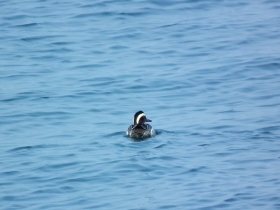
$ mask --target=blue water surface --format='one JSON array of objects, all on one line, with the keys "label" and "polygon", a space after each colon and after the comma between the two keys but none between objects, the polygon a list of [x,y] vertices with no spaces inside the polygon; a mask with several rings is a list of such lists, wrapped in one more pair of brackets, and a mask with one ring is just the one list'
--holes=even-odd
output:
[{"label": "blue water surface", "polygon": [[[280,50],[280,2],[271,0],[245,1],[211,0],[119,0],[70,0],[37,0],[5,1],[0,2],[0,167],[0,209],[56,210],[73,209],[108,209],[149,210],[154,209],[229,210],[280,210]],[[137,143],[125,136],[125,131],[132,122],[134,112],[144,110],[158,134],[154,137]]]}]

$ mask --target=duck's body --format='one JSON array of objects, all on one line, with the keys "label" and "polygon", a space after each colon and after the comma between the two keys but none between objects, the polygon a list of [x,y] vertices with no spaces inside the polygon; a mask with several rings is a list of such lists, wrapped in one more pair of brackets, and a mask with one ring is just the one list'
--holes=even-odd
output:
[{"label": "duck's body", "polygon": [[132,138],[144,138],[151,137],[155,135],[155,130],[153,129],[151,125],[147,124],[144,124],[140,125],[133,125],[129,126],[129,127],[127,131],[127,135]]},{"label": "duck's body", "polygon": [[151,120],[147,119],[143,111],[138,111],[134,116],[134,123],[131,125],[129,127],[127,131],[127,135],[132,138],[145,138],[154,136],[156,133],[154,129],[153,129],[151,125],[144,123],[147,122],[151,122]]}]

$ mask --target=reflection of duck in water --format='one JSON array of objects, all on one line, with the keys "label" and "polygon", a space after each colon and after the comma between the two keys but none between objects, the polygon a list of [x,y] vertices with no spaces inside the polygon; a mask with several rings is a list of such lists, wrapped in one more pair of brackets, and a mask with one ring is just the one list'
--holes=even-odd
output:
[{"label": "reflection of duck in water", "polygon": [[135,138],[140,138],[151,137],[155,135],[156,133],[152,126],[148,124],[144,124],[147,122],[151,122],[151,120],[147,119],[145,114],[143,111],[139,111],[135,113],[134,118],[134,124],[130,126],[129,127],[126,134],[130,137]]}]

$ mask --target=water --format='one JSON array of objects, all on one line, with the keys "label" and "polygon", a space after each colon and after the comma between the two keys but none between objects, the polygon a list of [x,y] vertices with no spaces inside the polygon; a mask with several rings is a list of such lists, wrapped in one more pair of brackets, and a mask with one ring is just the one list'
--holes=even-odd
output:
[{"label": "water", "polygon": [[[280,2],[271,0],[247,1],[208,1],[156,0],[104,1],[74,1],[12,0],[0,2],[0,73],[0,186],[0,209],[132,209],[253,209],[280,209],[280,203],[280,125],[279,115],[280,105],[280,30]],[[139,110],[145,111],[158,133],[156,137],[140,142],[134,142],[125,136],[126,129],[132,122],[133,114]]]}]

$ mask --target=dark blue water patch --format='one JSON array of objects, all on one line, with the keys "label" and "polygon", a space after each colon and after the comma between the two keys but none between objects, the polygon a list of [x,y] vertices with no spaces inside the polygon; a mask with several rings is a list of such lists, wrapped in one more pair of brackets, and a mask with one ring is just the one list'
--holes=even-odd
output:
[{"label": "dark blue water patch", "polygon": [[54,164],[46,164],[43,166],[38,167],[33,171],[37,171],[41,173],[42,172],[51,172],[61,170],[70,170],[78,167],[75,167],[84,164],[81,162],[76,162],[78,161],[74,162],[72,161],[70,162]]},{"label": "dark blue water patch", "polygon": [[136,93],[144,91],[149,89],[150,91],[150,87],[147,85],[129,85],[131,86],[127,86],[126,89],[131,90],[132,90]]},{"label": "dark blue water patch", "polygon": [[46,35],[42,36],[42,35],[40,36],[34,36],[30,37],[20,38],[20,40],[27,42],[31,42],[44,40],[48,39],[46,40],[52,40],[52,39],[54,40],[58,38],[62,38],[66,36],[64,35]]},{"label": "dark blue water patch", "polygon": [[[50,97],[52,96],[45,95],[45,96],[43,95],[47,93],[41,93],[43,92],[39,93],[34,91],[29,91],[27,92],[21,92],[15,95],[14,97],[5,99],[1,99],[0,101],[6,102],[10,102],[25,101],[37,101],[41,99],[43,100],[48,99],[52,98]],[[35,75],[34,76],[35,78]]]},{"label": "dark blue water patch", "polygon": [[[95,49],[91,49],[93,50],[89,51],[93,54],[98,55],[105,55],[107,52],[105,50],[103,51]],[[105,60],[98,62],[103,64],[107,64],[112,63],[110,64],[114,63],[114,60],[111,60],[107,59],[109,60]]]},{"label": "dark blue water patch", "polygon": [[207,210],[212,209],[210,210],[226,209],[232,205],[227,203],[222,203],[220,204],[212,205],[200,208],[197,210]]},{"label": "dark blue water patch", "polygon": [[155,149],[159,149],[164,147],[168,145],[166,144],[161,144],[153,148]]},{"label": "dark blue water patch", "polygon": [[93,3],[89,3],[82,5],[78,6],[81,8],[96,8],[97,7],[106,8],[106,6],[107,6],[109,2],[107,1],[101,1],[103,2]]},{"label": "dark blue water patch", "polygon": [[6,201],[13,201],[17,200],[16,196],[7,196],[9,195],[1,197],[1,200]]},{"label": "dark blue water patch", "polygon": [[[129,49],[129,46],[123,45],[112,45],[114,46],[110,46],[110,50],[122,50]],[[111,52],[112,55],[114,52]]]},{"label": "dark blue water patch", "polygon": [[186,6],[190,6],[188,8],[193,10],[196,9],[200,9],[207,8],[214,4],[219,3],[224,3],[224,1],[222,0],[218,0],[212,1],[206,0],[202,1],[190,0],[185,1],[183,0],[173,0],[175,1],[169,0],[162,0],[164,1],[158,0],[149,0],[149,2],[158,6],[167,7],[173,6],[177,6],[186,9],[185,5]]},{"label": "dark blue water patch", "polygon": [[4,17],[2,18],[5,20],[23,20],[27,18],[31,18],[34,16],[26,15],[19,15],[15,14],[17,15],[12,15]]},{"label": "dark blue water patch", "polygon": [[[38,73],[28,73],[22,72],[20,73],[7,73],[7,75],[2,75],[1,74],[0,79],[5,79],[13,81],[15,81],[19,79],[27,78],[27,79],[29,78],[36,77],[40,74]],[[14,64],[13,65],[9,65],[9,67],[14,67],[14,68],[18,67],[22,67],[22,65],[18,65]]]},{"label": "dark blue water patch", "polygon": [[72,49],[64,47],[59,47],[61,48],[55,48],[44,50],[37,50],[33,52],[35,53],[42,54],[42,53],[46,54],[47,53],[51,54],[54,53],[68,53],[73,51]]},{"label": "dark blue water patch", "polygon": [[182,174],[198,174],[202,172],[203,173],[209,172],[209,171],[208,167],[204,166],[199,166],[201,167],[197,167],[189,169],[183,172],[179,172]]},{"label": "dark blue water patch", "polygon": [[56,41],[49,44],[61,46],[67,45],[70,45],[74,43],[72,42],[60,41]]},{"label": "dark blue water patch", "polygon": [[221,126],[216,126],[209,128],[212,130],[226,130],[234,128],[234,126],[230,125],[219,125]]},{"label": "dark blue water patch", "polygon": [[155,129],[156,133],[156,135],[172,134],[176,134],[177,133],[178,135],[178,132],[172,131],[161,129]]},{"label": "dark blue water patch", "polygon": [[172,6],[181,2],[183,1],[177,1],[179,0],[175,1],[165,0],[160,1],[162,0],[149,0],[149,2],[151,2],[153,4],[160,6]]},{"label": "dark blue water patch", "polygon": [[229,110],[217,112],[219,114],[231,114],[243,112],[244,111],[233,110],[235,109],[229,109]]},{"label": "dark blue water patch", "polygon": [[160,209],[175,209],[179,206],[175,205],[161,205],[157,208]]},{"label": "dark blue water patch", "polygon": [[19,96],[15,97],[6,99],[1,99],[2,102],[13,102],[23,100],[27,100],[25,99],[30,98],[30,96]]},{"label": "dark blue water patch", "polygon": [[271,4],[278,3],[279,5],[279,1],[277,0],[267,0],[262,3],[264,4]]},{"label": "dark blue water patch", "polygon": [[147,14],[147,12],[120,12],[119,15],[124,16],[133,17],[137,17],[146,16]]},{"label": "dark blue water patch", "polygon": [[[8,171],[0,173],[1,175],[6,176],[14,176],[20,174],[20,171]],[[4,184],[6,183],[1,183]]]},{"label": "dark blue water patch", "polygon": [[210,146],[212,144],[199,144],[201,145],[197,145],[200,146],[205,147],[206,146]]},{"label": "dark blue water patch", "polygon": [[276,132],[279,131],[280,131],[280,126],[276,125],[275,126],[271,126],[258,129],[257,132],[259,132],[263,134],[271,134],[276,131]]},{"label": "dark blue water patch", "polygon": [[248,200],[256,198],[255,197],[253,193],[238,193],[234,195],[234,198],[238,200]]},{"label": "dark blue water patch", "polygon": [[25,151],[27,151],[33,149],[38,149],[39,148],[40,149],[45,147],[45,145],[37,145],[35,146],[27,146],[19,147],[9,150],[9,152]]},{"label": "dark blue water patch", "polygon": [[155,26],[155,30],[157,28],[167,28],[176,26],[181,25],[179,24],[184,22],[177,22],[179,23],[175,23],[163,25],[156,27]]},{"label": "dark blue water patch", "polygon": [[48,144],[41,144],[41,145],[25,146],[18,147],[8,150],[8,152],[25,152],[39,150],[43,149],[52,148],[60,147],[62,145]]},{"label": "dark blue water patch", "polygon": [[86,176],[74,178],[75,177],[71,178],[65,178],[67,179],[63,180],[63,183],[72,183],[70,184],[76,183],[74,184],[79,183],[88,183],[92,182],[96,180],[98,180],[102,182],[109,182],[107,183],[115,182],[113,181],[117,179],[112,176],[105,176],[105,173],[104,176],[101,175],[97,177],[91,176]]},{"label": "dark blue water patch", "polygon": [[235,202],[239,200],[235,198],[229,198],[223,201],[226,202]]},{"label": "dark blue water patch", "polygon": [[[266,81],[268,80],[272,82],[270,83],[272,83],[274,79],[279,77],[279,74],[278,74],[272,73],[274,74],[260,75],[257,74],[253,76],[244,77],[244,80],[247,81],[251,82],[260,81]],[[254,88],[254,86],[251,86],[251,88]],[[276,81],[275,83],[277,83]]]},{"label": "dark blue water patch", "polygon": [[[266,75],[269,73],[270,73],[278,75],[278,73],[279,72],[275,71],[280,69],[280,64],[277,60],[273,59],[264,58],[260,58],[258,59],[254,59],[248,62],[245,62],[243,65],[246,70],[255,70],[253,71],[260,70],[267,70],[265,71],[259,72],[261,76],[262,75]],[[245,73],[249,72],[247,71],[248,72],[243,72]]]},{"label": "dark blue water patch", "polygon": [[116,35],[111,38],[111,39],[116,40],[133,40],[138,38],[141,37],[142,33],[136,32],[133,33],[129,32],[124,34],[118,35]]},{"label": "dark blue water patch", "polygon": [[82,79],[79,81],[84,82],[97,82],[95,81],[100,82],[110,82],[114,81],[114,78],[109,76],[110,77],[105,76],[103,77],[98,77],[92,78]]},{"label": "dark blue water patch", "polygon": [[110,64],[104,64],[106,63],[102,64],[87,64],[83,65],[75,66],[76,69],[98,69],[103,68],[108,66]]},{"label": "dark blue water patch", "polygon": [[43,61],[45,62],[52,61],[56,60],[54,61],[61,61],[61,58],[58,57],[54,55],[50,54],[51,55],[44,55],[32,56],[31,59],[39,61]]},{"label": "dark blue water patch", "polygon": [[109,17],[116,16],[119,14],[116,12],[108,11],[104,11],[102,12],[94,12],[83,14],[76,15],[71,18],[74,19],[84,19],[90,17],[96,17],[94,18],[100,17],[98,18],[102,17],[106,18]]},{"label": "dark blue water patch", "polygon": [[280,103],[274,103],[270,104],[259,105],[256,107],[262,107],[266,108],[273,107],[280,107]]},{"label": "dark blue water patch", "polygon": [[103,112],[106,110],[104,109],[100,109],[92,108],[87,110],[89,111],[87,112],[98,113]]},{"label": "dark blue water patch", "polygon": [[33,23],[27,23],[13,26],[16,27],[20,27],[25,28],[34,27],[39,25],[41,24],[35,22]]},{"label": "dark blue water patch", "polygon": [[37,195],[40,194],[44,194],[48,195],[51,194],[55,195],[56,194],[60,194],[66,192],[74,192],[74,190],[68,190],[64,191],[64,190],[57,188],[59,189],[52,187],[51,188],[47,189],[49,188],[45,189],[41,189],[33,191],[31,194]]},{"label": "dark blue water patch", "polygon": [[[115,17],[117,19],[121,18],[122,20],[125,17],[140,17],[145,16],[149,13],[148,12],[147,10],[141,11],[142,10],[138,10],[136,11],[131,11],[119,12],[107,11],[93,12],[84,14],[76,15],[71,18],[76,19],[92,17],[96,18],[105,17]],[[92,6],[94,6],[93,4]]]},{"label": "dark blue water patch", "polygon": [[251,98],[254,98],[256,100],[267,100],[271,99],[280,98],[280,94],[276,93],[275,94],[271,94],[261,95],[253,97]]}]

